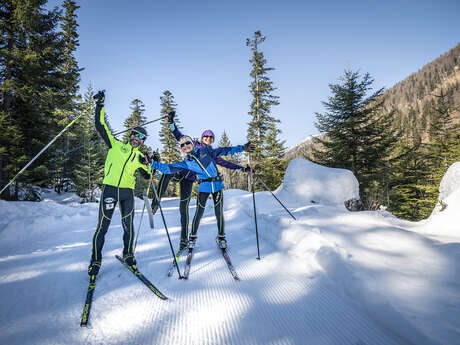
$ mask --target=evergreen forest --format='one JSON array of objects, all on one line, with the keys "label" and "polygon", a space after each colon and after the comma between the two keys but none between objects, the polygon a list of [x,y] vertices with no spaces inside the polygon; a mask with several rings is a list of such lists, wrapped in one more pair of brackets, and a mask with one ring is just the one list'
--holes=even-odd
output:
[{"label": "evergreen forest", "polygon": [[[385,208],[398,217],[410,220],[420,220],[428,217],[436,204],[440,180],[450,165],[460,159],[460,44],[388,90],[376,87],[380,84],[369,73],[347,69],[329,84],[330,97],[322,101],[325,111],[316,114],[316,127],[319,134],[304,144],[288,151],[285,142],[280,139],[282,115],[275,108],[282,100],[277,94],[277,87],[271,78],[271,72],[276,68],[270,66],[264,53],[264,43],[268,38],[256,30],[245,41],[248,54],[248,85],[240,85],[249,91],[247,140],[255,144],[255,152],[223,158],[245,167],[249,164],[270,189],[274,190],[282,183],[284,174],[290,160],[297,157],[306,158],[318,164],[351,170],[360,184],[360,200],[350,201],[349,208],[355,210],[373,210]],[[46,9],[47,0],[37,0],[26,6],[20,0],[4,0],[0,6],[0,175],[1,200],[41,201],[40,188],[53,188],[58,192],[75,191],[83,202],[97,202],[97,192],[102,186],[107,148],[100,139],[94,127],[95,92],[90,84],[80,90],[80,73],[86,67],[79,65],[75,55],[79,45],[77,1],[64,0],[59,8]],[[158,150],[163,162],[172,163],[182,159],[180,148],[170,131],[167,114],[177,109],[176,98],[170,90],[156,96],[160,102],[161,128],[157,134],[162,146]],[[129,130],[150,120],[146,118],[144,102],[136,97],[129,105],[131,112],[124,121],[125,131],[116,137],[120,140],[128,140]],[[246,173],[220,168],[226,188],[251,190],[252,182]],[[233,144],[227,132],[217,134],[214,146],[229,146]],[[135,194],[140,197],[149,183],[138,175]],[[178,187],[171,182],[166,196],[179,195]],[[255,179],[255,191],[266,188]],[[140,151],[151,154],[153,149],[144,145]],[[176,124],[180,127],[180,118],[176,118]]]}]

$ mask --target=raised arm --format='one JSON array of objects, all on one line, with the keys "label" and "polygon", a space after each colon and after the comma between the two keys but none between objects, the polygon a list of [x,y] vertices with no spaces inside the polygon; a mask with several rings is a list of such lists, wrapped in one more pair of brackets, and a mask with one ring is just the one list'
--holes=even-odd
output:
[{"label": "raised arm", "polygon": [[[170,111],[172,112],[168,113],[168,120],[170,124],[170,129],[176,140],[179,141],[179,140],[183,135],[183,134],[178,128],[174,121],[175,113],[175,111]],[[196,146],[198,143],[197,141],[193,140],[193,144]]]},{"label": "raised arm", "polygon": [[105,121],[104,113],[105,115],[104,106],[104,102],[105,96],[103,91],[100,91],[93,97],[96,102],[95,117],[95,127],[98,132],[108,147],[111,148],[114,140],[116,140],[110,131]]}]

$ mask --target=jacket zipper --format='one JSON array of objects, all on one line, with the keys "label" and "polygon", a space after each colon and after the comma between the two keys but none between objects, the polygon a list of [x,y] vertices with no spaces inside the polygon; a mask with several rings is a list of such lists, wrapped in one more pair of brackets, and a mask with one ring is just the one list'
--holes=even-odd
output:
[{"label": "jacket zipper", "polygon": [[111,168],[113,164],[114,163],[111,163],[108,170],[106,175],[104,176],[108,176],[110,172]]},{"label": "jacket zipper", "polygon": [[[194,158],[198,164],[211,179],[212,177],[196,156],[195,156],[192,154],[189,155]],[[213,181],[211,181],[212,193],[214,193],[214,188]]]},{"label": "jacket zipper", "polygon": [[133,148],[131,148],[131,151],[129,156],[125,162],[123,166],[119,181],[117,187],[118,188],[121,182],[122,177],[124,172],[125,167],[131,156],[133,151]]}]

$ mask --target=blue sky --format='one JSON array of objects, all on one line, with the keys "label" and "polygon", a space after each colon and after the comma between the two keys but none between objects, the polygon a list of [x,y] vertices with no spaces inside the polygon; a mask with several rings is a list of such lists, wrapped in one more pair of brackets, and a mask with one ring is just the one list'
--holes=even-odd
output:
[{"label": "blue sky", "polygon": [[[330,93],[328,84],[336,82],[346,68],[370,73],[375,80],[375,87],[389,88],[460,43],[460,1],[290,1],[238,1],[157,1],[84,0],[76,2],[82,7],[77,11],[79,24],[80,46],[75,56],[82,68],[80,90],[83,94],[90,82],[95,90],[106,89],[106,108],[112,128],[123,131],[122,123],[130,113],[129,103],[137,97],[144,102],[149,121],[160,115],[160,97],[165,90],[170,90],[175,97],[178,115],[187,134],[198,137],[204,129],[212,129],[219,138],[225,129],[233,144],[246,143],[248,112],[251,97],[249,91],[250,51],[245,42],[259,29],[267,39],[260,47],[267,60],[267,66],[275,68],[269,75],[277,90],[273,93],[280,97],[280,105],[273,107],[272,114],[280,120],[281,138],[290,146],[317,132],[314,123],[316,119],[314,112],[324,112],[321,101],[326,101]],[[147,144],[155,148],[159,145],[158,135],[159,124],[147,126],[150,135]],[[59,5],[62,1],[50,1],[49,6]]]}]

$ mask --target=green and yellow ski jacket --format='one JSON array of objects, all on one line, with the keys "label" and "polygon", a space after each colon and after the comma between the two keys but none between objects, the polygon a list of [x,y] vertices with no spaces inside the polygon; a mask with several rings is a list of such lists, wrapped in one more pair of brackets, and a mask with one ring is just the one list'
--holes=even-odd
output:
[{"label": "green and yellow ski jacket", "polygon": [[95,126],[104,141],[109,148],[105,163],[103,184],[109,185],[121,188],[127,188],[134,189],[135,185],[135,171],[140,169],[141,174],[148,179],[152,168],[140,162],[144,156],[137,148],[133,148],[130,143],[124,143],[113,136],[105,122],[104,111],[103,106],[96,106],[95,115]]}]

